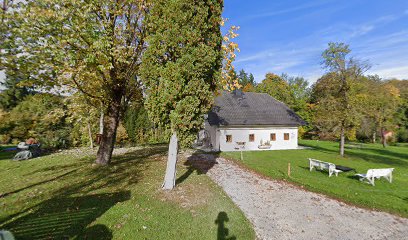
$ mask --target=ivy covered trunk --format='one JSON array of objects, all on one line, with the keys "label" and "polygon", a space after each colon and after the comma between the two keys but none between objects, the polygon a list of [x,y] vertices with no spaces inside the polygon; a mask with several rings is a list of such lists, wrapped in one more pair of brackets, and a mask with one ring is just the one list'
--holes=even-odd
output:
[{"label": "ivy covered trunk", "polygon": [[177,137],[176,132],[173,132],[169,145],[168,158],[165,176],[164,181],[162,187],[163,189],[170,190],[174,188],[176,179],[176,167],[177,161],[178,145],[178,141]]},{"label": "ivy covered trunk", "polygon": [[173,130],[169,146],[168,162],[163,184],[163,189],[173,189],[176,181],[177,145],[188,147],[194,141],[196,134],[203,124],[203,116],[211,109],[214,99],[214,93],[217,88],[222,64],[222,38],[220,26],[222,20],[221,16],[223,5],[223,0],[202,0],[198,1],[184,0],[171,1],[165,0],[153,0],[146,22],[148,29],[148,47],[143,56],[140,69],[140,77],[145,87],[145,92],[146,99],[145,106],[149,113],[149,117],[157,124]]},{"label": "ivy covered trunk", "polygon": [[109,105],[107,109],[106,113],[104,117],[103,128],[103,133],[101,139],[100,145],[98,150],[97,155],[96,163],[103,165],[106,165],[110,163],[115,142],[116,138],[117,126],[118,128],[120,117],[120,98]]}]

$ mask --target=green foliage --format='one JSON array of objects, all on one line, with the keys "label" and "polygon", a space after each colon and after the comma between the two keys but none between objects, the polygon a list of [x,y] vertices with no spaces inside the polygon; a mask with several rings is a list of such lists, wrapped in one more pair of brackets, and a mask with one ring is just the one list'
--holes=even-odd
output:
[{"label": "green foliage", "polygon": [[[15,44],[10,44],[3,52],[8,59],[17,51],[23,51],[18,58],[30,74],[30,78],[24,81],[25,85],[40,87],[45,90],[53,90],[66,91],[70,93],[79,93],[97,102],[105,114],[103,135],[97,155],[97,164],[109,164],[114,145],[116,132],[121,116],[130,101],[139,101],[142,97],[141,84],[138,77],[141,58],[146,47],[145,38],[146,34],[144,20],[149,8],[146,0],[101,1],[65,0],[29,0],[19,1],[13,7],[15,14],[8,14],[6,18],[8,22],[13,22],[10,33],[15,40]],[[8,60],[9,68],[13,68],[13,61]]]},{"label": "green foliage", "polygon": [[31,71],[30,78],[25,82],[49,89],[56,87],[61,87],[71,91],[81,92],[89,97],[98,99],[106,105],[114,99],[113,94],[120,92],[127,100],[138,94],[139,86],[136,76],[138,67],[138,62],[144,49],[144,29],[142,23],[147,7],[145,1],[133,1],[127,0],[119,2],[105,1],[57,0],[41,0],[39,1],[25,1],[13,6],[20,14],[8,16],[8,21],[13,23],[17,26],[11,27],[11,35],[16,39],[15,44],[6,49],[4,56],[8,57],[20,48],[24,48],[24,54],[18,59]]},{"label": "green foliage", "polygon": [[5,89],[0,92],[0,108],[4,109],[5,110],[9,110],[16,106],[19,103],[28,95],[32,92],[31,91],[28,87],[19,87],[18,84],[20,81],[19,79],[14,77],[15,76],[6,75],[6,78],[4,83],[0,83],[0,84]]},{"label": "green foliage", "polygon": [[396,137],[398,142],[408,142],[408,129],[404,127],[402,127],[398,129],[396,133]]},{"label": "green foliage", "polygon": [[123,126],[122,124],[119,124],[117,131],[116,138],[116,144],[120,144],[118,145],[122,146],[127,143],[128,143],[129,137],[126,130]]},{"label": "green foliage", "polygon": [[[96,137],[95,133],[99,132],[99,119],[102,108],[98,103],[100,102],[83,95],[85,94],[77,93],[65,98],[64,104],[66,105],[68,112],[67,123],[72,126],[71,137],[71,141],[70,145],[75,146],[90,146],[90,138],[94,141]],[[91,130],[91,136],[89,134],[89,127]],[[96,106],[99,105],[99,107]]]},{"label": "green foliage", "polygon": [[[320,78],[313,86],[313,99],[316,104],[316,110],[314,122],[319,130],[324,134],[330,134],[342,136],[347,132],[358,126],[363,114],[365,93],[363,92],[364,86],[361,82],[364,71],[369,67],[364,63],[362,63],[348,56],[351,51],[348,45],[341,43],[329,43],[328,47],[322,54],[323,59],[322,64],[329,72]],[[341,150],[345,146],[342,143]]]},{"label": "green foliage", "polygon": [[146,87],[147,99],[145,106],[154,125],[163,126],[169,126],[172,130],[177,132],[181,145],[186,146],[192,142],[203,123],[203,115],[208,112],[213,102],[214,94],[220,74],[222,55],[221,50],[222,38],[220,29],[222,6],[222,2],[218,0],[194,1],[182,0],[170,1],[158,0],[153,2],[153,6],[147,19],[149,35],[148,39],[149,47],[143,57],[141,69],[142,79]]},{"label": "green foliage", "polygon": [[0,120],[0,134],[4,134],[9,135],[10,139],[16,139],[19,141],[24,141],[30,137],[36,138],[46,147],[61,147],[69,143],[70,127],[65,122],[67,115],[66,107],[64,105],[62,98],[51,94],[37,94],[35,95],[26,97],[24,101],[21,102],[9,112],[2,116]]},{"label": "green foliage", "polygon": [[242,87],[244,91],[248,90],[253,91],[256,84],[254,77],[252,73],[247,73],[243,70],[245,69],[241,69],[238,74],[237,76],[238,80],[238,82]]},{"label": "green foliage", "polygon": [[0,71],[3,71],[6,77],[3,82],[0,82],[0,86],[5,89],[0,91],[0,107],[4,110],[9,110],[16,106],[20,102],[24,99],[24,97],[31,93],[33,89],[23,86],[18,86],[21,82],[28,79],[30,75],[25,64],[21,57],[23,52],[23,48],[19,48],[17,42],[17,37],[15,32],[20,26],[20,22],[12,20],[19,15],[13,9],[13,1],[2,1],[2,7],[0,10],[1,23],[0,24]]},{"label": "green foliage", "polygon": [[264,80],[256,86],[256,92],[265,93],[266,93],[278,100],[289,105],[291,102],[292,104],[289,84],[281,77],[275,74],[271,73],[267,73]]},{"label": "green foliage", "polygon": [[281,76],[271,73],[267,73],[265,78],[262,82],[256,85],[255,92],[266,93],[278,100],[288,105],[288,107],[295,111],[302,119],[309,123],[309,125],[303,127],[303,131],[307,131],[313,128],[311,124],[312,122],[313,111],[309,103],[310,99],[310,92],[309,85],[308,81],[301,77],[293,77],[286,74],[282,74]]},{"label": "green foliage", "polygon": [[341,72],[346,70],[347,69],[350,62],[347,61],[348,54],[352,52],[351,51],[348,44],[342,43],[338,43],[330,42],[329,44],[328,42],[328,47],[322,54],[323,62],[322,60],[322,65],[331,72]]},{"label": "green foliage", "polygon": [[142,106],[139,106],[135,107],[129,107],[126,112],[123,119],[124,123],[124,127],[125,127],[131,142],[135,143],[139,143],[144,142],[139,138],[139,134],[140,130],[147,129],[153,127],[153,123],[150,120],[147,113],[146,109]]},{"label": "green foliage", "polygon": [[389,81],[388,80],[388,84],[398,89],[399,91],[400,102],[395,115],[395,122],[398,126],[407,128],[408,130],[408,80],[401,80],[393,79]]},{"label": "green foliage", "polygon": [[157,143],[161,143],[168,142],[171,133],[170,129],[167,129],[162,126],[155,126],[148,116],[147,110],[142,106],[137,105],[129,107],[125,114],[123,122],[127,132],[129,139],[130,143],[135,144]]},{"label": "green foliage", "polygon": [[380,133],[385,130],[394,130],[396,125],[398,125],[398,121],[396,117],[398,108],[401,103],[400,93],[399,89],[394,86],[387,81],[384,81],[377,76],[370,76],[360,79],[365,86],[364,92],[365,96],[361,101],[363,105],[364,119],[363,123],[366,123],[366,125],[371,125],[371,133]]}]

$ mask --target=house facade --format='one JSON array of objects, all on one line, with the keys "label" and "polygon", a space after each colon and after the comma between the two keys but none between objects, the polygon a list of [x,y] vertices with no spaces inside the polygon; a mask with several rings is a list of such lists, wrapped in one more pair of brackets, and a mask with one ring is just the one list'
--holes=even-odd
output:
[{"label": "house facade", "polygon": [[205,122],[203,138],[205,138],[202,142],[214,151],[238,151],[271,150],[294,149],[298,148],[298,127],[307,124],[282,102],[278,101],[267,94],[261,93],[235,91],[233,92],[222,92],[222,94],[216,97],[214,106],[209,113]]}]

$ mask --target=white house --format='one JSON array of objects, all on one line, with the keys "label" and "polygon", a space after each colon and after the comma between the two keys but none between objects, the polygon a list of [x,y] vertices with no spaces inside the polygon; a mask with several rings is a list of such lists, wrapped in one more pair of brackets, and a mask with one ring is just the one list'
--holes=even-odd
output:
[{"label": "white house", "polygon": [[243,92],[239,90],[232,92],[222,92],[222,94],[216,97],[214,106],[209,113],[205,122],[204,130],[201,134],[202,143],[203,143],[215,151],[267,150],[290,149],[296,149],[298,146],[298,127],[307,124],[303,120],[283,103],[264,93]]}]

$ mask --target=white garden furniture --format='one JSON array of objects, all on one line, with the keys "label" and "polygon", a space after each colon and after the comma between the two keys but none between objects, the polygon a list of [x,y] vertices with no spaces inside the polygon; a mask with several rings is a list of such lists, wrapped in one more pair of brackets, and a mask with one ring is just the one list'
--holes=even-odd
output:
[{"label": "white garden furniture", "polygon": [[336,168],[335,164],[327,162],[325,162],[318,160],[310,158],[309,159],[309,167],[311,172],[314,168],[322,170],[328,170],[329,174],[329,177],[331,177],[333,173],[334,173],[337,177],[339,172],[343,172],[340,170],[336,169]]},{"label": "white garden furniture", "polygon": [[375,186],[374,180],[376,179],[374,178],[380,179],[378,178],[382,177],[386,178],[391,184],[392,182],[392,173],[394,169],[395,168],[387,168],[383,169],[369,169],[366,174],[356,174],[356,176],[360,177],[360,181],[367,180],[371,185]]}]

